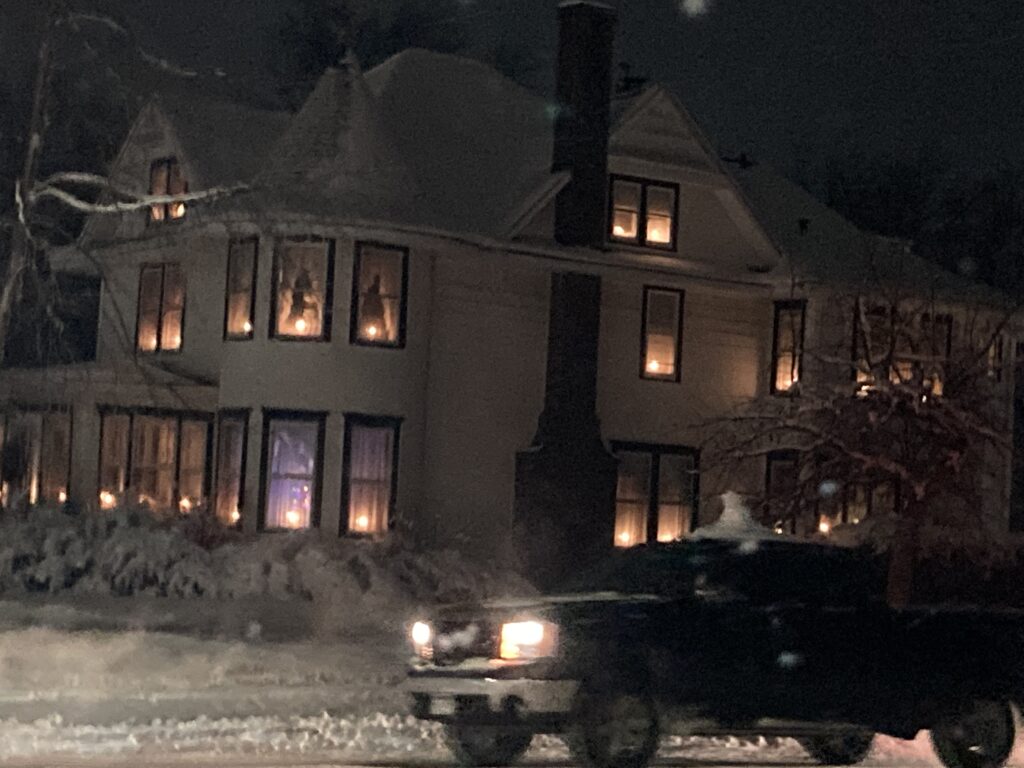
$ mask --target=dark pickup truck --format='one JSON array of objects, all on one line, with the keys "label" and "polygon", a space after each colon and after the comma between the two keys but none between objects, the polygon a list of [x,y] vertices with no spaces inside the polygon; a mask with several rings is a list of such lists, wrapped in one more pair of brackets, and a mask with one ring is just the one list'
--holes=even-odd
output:
[{"label": "dark pickup truck", "polygon": [[457,759],[468,765],[508,765],[525,751],[535,733],[561,733],[579,763],[600,768],[641,768],[654,757],[661,734],[792,736],[822,764],[851,765],[866,757],[876,732],[908,739],[929,728],[937,755],[950,768],[994,768],[1006,763],[1014,742],[1013,704],[1024,694],[1024,619],[1011,613],[963,609],[890,609],[883,600],[883,572],[877,560],[854,549],[785,540],[691,540],[629,549],[581,578],[570,594],[449,607],[410,626],[415,653],[407,683],[416,717],[442,722]]}]

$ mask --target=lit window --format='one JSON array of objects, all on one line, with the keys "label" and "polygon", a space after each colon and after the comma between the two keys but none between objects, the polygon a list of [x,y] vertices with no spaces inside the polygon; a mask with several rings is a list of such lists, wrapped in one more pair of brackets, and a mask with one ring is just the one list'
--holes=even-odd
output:
[{"label": "lit window", "polygon": [[697,495],[698,453],[693,449],[670,446],[638,446],[631,444],[622,444],[616,447],[619,464],[616,498],[614,544],[618,547],[628,547],[654,540],[665,542],[677,540],[689,533],[696,514]]},{"label": "lit window", "polygon": [[272,412],[265,416],[266,441],[264,454],[268,481],[263,517],[263,527],[270,529],[300,529],[314,527],[318,524],[319,486],[321,467],[320,449],[323,441],[324,417],[320,415],[308,418],[294,415],[276,415]]},{"label": "lit window", "polygon": [[137,348],[140,352],[179,351],[182,345],[183,323],[185,300],[185,283],[183,273],[179,265],[173,264],[144,266],[140,274],[137,329]]},{"label": "lit window", "polygon": [[395,347],[404,346],[405,298],[407,279],[408,253],[405,249],[360,243],[357,247],[353,283],[352,317],[350,339],[354,343]]},{"label": "lit window", "polygon": [[222,414],[219,422],[216,479],[216,515],[224,524],[233,525],[240,523],[244,500],[244,480],[248,422],[247,413],[239,414]]},{"label": "lit window", "polygon": [[101,412],[98,501],[101,508],[110,509],[124,496],[131,502],[144,503],[156,509],[188,512],[204,503],[208,486],[208,464],[207,459],[210,421],[208,417],[182,415],[171,411],[138,413],[114,411]]},{"label": "lit window", "polygon": [[133,420],[131,462],[131,490],[141,502],[160,509],[170,509],[175,503],[174,486],[177,449],[177,419],[170,417],[136,415]]},{"label": "lit window", "polygon": [[645,288],[643,295],[643,312],[641,378],[679,382],[680,378],[679,358],[681,349],[683,294],[680,290],[654,288]]},{"label": "lit window", "polygon": [[306,240],[286,240],[279,243],[275,251],[275,262],[271,326],[274,337],[290,339],[329,340],[330,334],[334,241]]},{"label": "lit window", "polygon": [[769,523],[774,530],[780,533],[787,529],[791,532],[795,532],[797,513],[799,506],[799,459],[796,451],[784,450],[770,451],[766,457],[765,492],[765,521]]},{"label": "lit window", "polygon": [[66,501],[70,468],[70,414],[63,411],[26,411],[10,415],[6,420],[0,439],[2,447],[2,461],[0,465],[0,487],[3,503],[11,503],[18,498],[30,503]]},{"label": "lit window", "polygon": [[855,379],[862,391],[871,390],[880,375],[886,376],[891,384],[920,386],[934,396],[942,395],[944,390],[944,369],[950,353],[952,332],[952,317],[946,314],[907,316],[892,307],[873,307],[862,314],[859,308],[855,314],[854,335],[854,361]]},{"label": "lit window", "polygon": [[253,335],[258,240],[254,238],[239,240],[231,240],[229,247],[226,284],[225,339],[250,339]]},{"label": "lit window", "polygon": [[802,369],[804,327],[806,303],[802,301],[780,301],[775,303],[775,311],[772,374],[772,393],[791,393],[800,380]]},{"label": "lit window", "polygon": [[[170,195],[182,195],[188,192],[188,186],[178,161],[173,157],[155,161],[151,166],[150,173],[150,194],[163,196]],[[183,201],[157,204],[150,206],[150,220],[157,221],[176,220],[184,217],[186,210],[186,205]]]},{"label": "lit window", "polygon": [[400,424],[400,419],[347,414],[345,426],[345,452],[343,474],[343,494],[347,532],[366,535],[386,532],[393,517],[397,480],[397,466]]},{"label": "lit window", "polygon": [[654,247],[673,249],[675,240],[678,188],[674,185],[664,184],[638,179],[612,177],[609,236],[612,241],[627,242]]}]

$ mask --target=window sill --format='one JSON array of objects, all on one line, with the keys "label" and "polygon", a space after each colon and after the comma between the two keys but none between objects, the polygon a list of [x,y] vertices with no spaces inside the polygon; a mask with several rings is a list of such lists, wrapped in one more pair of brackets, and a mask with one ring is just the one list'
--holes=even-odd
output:
[{"label": "window sill", "polygon": [[629,240],[621,240],[610,238],[605,243],[609,246],[620,248],[633,252],[648,253],[678,254],[677,244],[674,242],[662,245],[652,244],[644,244],[637,241]]}]

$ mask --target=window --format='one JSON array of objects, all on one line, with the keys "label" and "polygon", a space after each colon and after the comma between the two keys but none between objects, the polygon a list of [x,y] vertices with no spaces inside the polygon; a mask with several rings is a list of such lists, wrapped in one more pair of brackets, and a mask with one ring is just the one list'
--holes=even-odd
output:
[{"label": "window", "polygon": [[183,323],[185,300],[185,284],[183,272],[178,264],[144,266],[140,272],[137,326],[137,351],[149,353],[160,351],[179,351],[182,345]]},{"label": "window", "polygon": [[99,474],[99,507],[108,509],[114,507],[123,495],[128,494],[157,509],[177,509],[186,513],[206,502],[209,485],[209,443],[212,418],[206,414],[188,414],[169,411],[145,411],[137,413],[113,410],[101,411]]},{"label": "window", "polygon": [[886,376],[892,384],[918,384],[935,395],[942,395],[945,364],[950,354],[952,333],[952,317],[946,314],[924,314],[912,317],[902,315],[892,307],[876,307],[864,311],[862,318],[859,308],[855,313],[853,338],[855,379],[862,391],[872,389],[879,375]]},{"label": "window", "polygon": [[251,339],[253,335],[258,243],[256,238],[232,240],[229,245],[226,285],[225,324],[224,335],[226,339]]},{"label": "window", "polygon": [[765,519],[777,532],[781,532],[786,528],[795,533],[797,513],[799,506],[798,490],[799,486],[799,453],[791,450],[770,451],[766,456],[765,495]]},{"label": "window", "polygon": [[609,235],[612,241],[629,243],[671,250],[675,250],[678,186],[674,184],[660,183],[640,179],[612,176]]},{"label": "window", "polygon": [[271,335],[277,338],[299,340],[330,340],[330,334],[333,285],[334,241],[310,240],[280,240],[275,250],[275,263],[272,294]]},{"label": "window", "polygon": [[396,494],[400,428],[401,420],[396,418],[347,414],[345,423],[343,481],[343,522],[346,527],[342,532],[367,535],[385,533],[393,521]]},{"label": "window", "polygon": [[787,393],[795,391],[802,375],[802,365],[806,301],[775,301],[775,306],[771,393]]},{"label": "window", "polygon": [[240,523],[244,501],[244,486],[248,422],[248,412],[226,412],[221,414],[218,433],[218,447],[216,477],[216,516],[226,525],[234,525]]},{"label": "window", "polygon": [[0,466],[0,498],[5,503],[10,503],[22,498],[32,504],[43,502],[62,503],[66,501],[70,473],[71,429],[70,413],[63,411],[33,411],[11,413],[6,419],[0,437],[2,448],[2,462]]},{"label": "window", "polygon": [[265,494],[260,527],[268,529],[298,529],[319,526],[320,485],[322,474],[322,455],[325,413],[267,411],[264,416],[264,440]]},{"label": "window", "polygon": [[615,546],[628,547],[651,541],[668,542],[681,538],[691,531],[697,514],[699,453],[696,449],[672,446],[656,446],[628,443],[618,443],[613,446],[619,461],[615,516]]},{"label": "window", "polygon": [[889,480],[851,483],[844,487],[839,499],[840,505],[832,504],[818,518],[818,532],[828,534],[834,526],[842,524],[858,524],[870,516],[888,516],[895,513],[898,500],[895,482]]},{"label": "window", "polygon": [[645,287],[643,294],[643,320],[641,346],[641,378],[676,382],[680,381],[680,365],[682,326],[682,314],[684,294],[681,290]]},{"label": "window", "polygon": [[1004,353],[1006,345],[1006,339],[1001,333],[993,337],[986,352],[986,372],[989,378],[998,383],[1003,381]]},{"label": "window", "polygon": [[403,248],[361,243],[356,248],[353,282],[352,313],[350,328],[350,342],[359,344],[390,347],[403,347],[405,342],[405,330],[408,251]]},{"label": "window", "polygon": [[[182,195],[188,192],[188,185],[180,166],[176,158],[171,157],[159,160],[152,163],[150,171],[150,195]],[[155,204],[150,207],[150,220],[155,222],[180,219],[185,216],[186,204],[180,201],[176,202]]]}]

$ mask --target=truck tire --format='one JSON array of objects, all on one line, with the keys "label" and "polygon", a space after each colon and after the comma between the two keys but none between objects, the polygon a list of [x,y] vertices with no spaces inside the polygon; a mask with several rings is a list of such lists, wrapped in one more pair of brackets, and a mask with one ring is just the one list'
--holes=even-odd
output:
[{"label": "truck tire", "polygon": [[516,762],[530,746],[533,734],[527,730],[495,726],[478,726],[453,723],[445,726],[445,741],[460,765],[476,768],[487,766],[509,766]]},{"label": "truck tire", "polygon": [[583,696],[577,708],[576,720],[563,737],[576,762],[591,768],[645,768],[657,752],[660,734],[656,709],[650,697],[639,693],[592,693]]},{"label": "truck tire", "polygon": [[956,713],[942,720],[931,729],[931,737],[933,748],[943,764],[949,768],[1001,768],[1009,758],[1014,745],[1015,729],[1012,709],[1006,701],[972,700]]},{"label": "truck tire", "polygon": [[797,739],[805,751],[817,762],[822,765],[841,766],[855,765],[865,759],[870,751],[874,738],[874,733],[870,731],[855,729],[845,731]]}]

